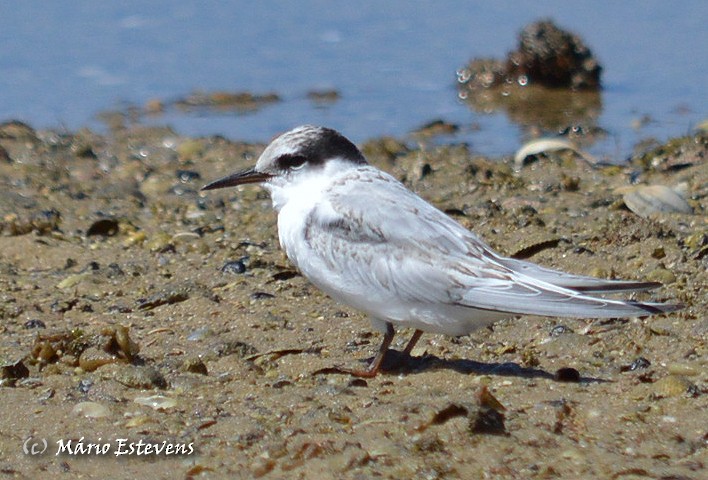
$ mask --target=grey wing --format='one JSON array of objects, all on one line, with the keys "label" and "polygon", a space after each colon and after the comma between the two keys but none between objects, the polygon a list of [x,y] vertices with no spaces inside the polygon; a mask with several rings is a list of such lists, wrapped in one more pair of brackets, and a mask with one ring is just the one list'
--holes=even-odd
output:
[{"label": "grey wing", "polygon": [[528,262],[500,257],[471,232],[382,172],[374,171],[365,195],[351,188],[341,188],[331,192],[329,205],[320,212],[313,212],[313,223],[328,235],[320,235],[317,242],[311,242],[311,248],[330,270],[346,277],[340,279],[341,285],[347,285],[354,290],[363,285],[381,297],[400,298],[408,301],[441,303],[506,313],[580,317],[604,317],[639,316],[675,310],[679,306],[605,299],[585,295],[582,291],[601,291],[643,289],[655,286],[638,282],[621,283],[563,273],[534,265]]},{"label": "grey wing", "polygon": [[625,280],[610,280],[568,273],[543,267],[526,261],[503,257],[494,254],[498,262],[506,266],[512,270],[557,286],[566,288],[580,292],[609,293],[627,291],[638,291],[654,289],[662,285],[657,282],[644,282]]}]

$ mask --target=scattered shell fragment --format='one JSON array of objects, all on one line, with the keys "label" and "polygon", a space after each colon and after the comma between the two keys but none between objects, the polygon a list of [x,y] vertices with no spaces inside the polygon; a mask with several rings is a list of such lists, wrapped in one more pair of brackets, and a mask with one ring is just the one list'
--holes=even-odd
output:
[{"label": "scattered shell fragment", "polygon": [[652,390],[654,395],[660,398],[667,397],[675,397],[688,393],[693,384],[689,380],[682,376],[676,375],[670,375],[660,379],[652,385]]},{"label": "scattered shell fragment", "polygon": [[515,168],[519,170],[523,167],[527,158],[533,156],[543,153],[547,153],[556,152],[564,150],[570,150],[577,154],[584,160],[591,165],[595,165],[599,162],[591,155],[578,148],[569,141],[558,138],[538,138],[525,143],[516,153],[514,159]]},{"label": "scattered shell fragment", "polygon": [[694,376],[699,375],[700,369],[695,367],[691,365],[678,363],[670,363],[667,367],[668,372],[672,375]]},{"label": "scattered shell fragment", "polygon": [[691,207],[684,198],[684,194],[687,187],[684,183],[672,188],[662,185],[646,185],[623,187],[616,190],[615,193],[622,194],[624,203],[631,211],[640,216],[647,217],[656,213],[684,213],[689,214],[694,212]]},{"label": "scattered shell fragment", "polygon": [[81,272],[83,273],[74,274],[69,276],[57,284],[56,287],[62,290],[72,288],[77,285],[85,279],[91,275],[91,272]]},{"label": "scattered shell fragment", "polygon": [[171,241],[175,243],[184,242],[194,241],[200,239],[200,234],[193,232],[188,232],[179,232],[175,234],[171,237]]},{"label": "scattered shell fragment", "polygon": [[150,417],[146,415],[138,415],[133,417],[126,421],[125,426],[129,428],[141,427],[149,423],[155,423],[155,420]]},{"label": "scattered shell fragment", "polygon": [[82,402],[75,405],[72,410],[72,414],[88,418],[101,418],[109,416],[110,412],[109,408],[104,405],[94,402]]},{"label": "scattered shell fragment", "polygon": [[164,410],[168,409],[173,408],[177,405],[177,401],[173,398],[161,395],[154,395],[146,397],[135,397],[134,402],[144,406],[148,406],[156,410]]}]

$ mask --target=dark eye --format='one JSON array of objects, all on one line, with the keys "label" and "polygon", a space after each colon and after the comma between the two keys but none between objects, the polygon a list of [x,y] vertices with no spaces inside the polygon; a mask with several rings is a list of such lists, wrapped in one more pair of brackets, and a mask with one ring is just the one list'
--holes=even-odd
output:
[{"label": "dark eye", "polygon": [[307,161],[307,157],[300,155],[283,155],[279,157],[277,162],[279,167],[284,170],[296,170],[304,166]]}]

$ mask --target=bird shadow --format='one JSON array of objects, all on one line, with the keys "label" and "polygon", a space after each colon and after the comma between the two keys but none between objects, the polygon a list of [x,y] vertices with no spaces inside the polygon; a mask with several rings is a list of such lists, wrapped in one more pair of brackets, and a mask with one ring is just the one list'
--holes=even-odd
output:
[{"label": "bird shadow", "polygon": [[566,383],[604,383],[610,381],[604,379],[579,375],[566,378],[561,372],[569,369],[559,369],[554,373],[541,369],[529,367],[524,367],[514,362],[492,363],[487,363],[464,359],[446,359],[430,354],[414,357],[395,350],[388,350],[380,371],[383,374],[416,374],[438,370],[451,370],[464,374],[500,376],[523,378],[541,378]]}]

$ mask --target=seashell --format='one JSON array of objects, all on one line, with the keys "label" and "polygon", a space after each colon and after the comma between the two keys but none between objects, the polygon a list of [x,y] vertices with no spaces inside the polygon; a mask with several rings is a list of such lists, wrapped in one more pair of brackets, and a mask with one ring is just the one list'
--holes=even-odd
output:
[{"label": "seashell", "polygon": [[684,213],[689,214],[694,212],[691,207],[684,198],[682,192],[687,188],[683,184],[673,188],[662,185],[644,185],[619,189],[615,192],[623,194],[623,200],[625,204],[631,211],[640,216],[647,217],[656,213]]},{"label": "seashell", "polygon": [[156,410],[165,410],[177,406],[177,401],[173,398],[168,397],[161,395],[154,395],[147,397],[136,397],[133,402],[143,405],[148,406]]},{"label": "seashell", "polygon": [[582,158],[589,164],[594,165],[599,162],[589,154],[581,150],[567,140],[556,138],[538,138],[524,144],[516,153],[514,159],[515,168],[518,170],[522,168],[527,157],[537,155],[541,153],[554,152],[565,150],[571,150]]},{"label": "seashell", "polygon": [[80,416],[88,418],[101,418],[106,417],[110,415],[110,410],[104,405],[94,402],[82,402],[75,405],[71,412],[75,415]]}]

